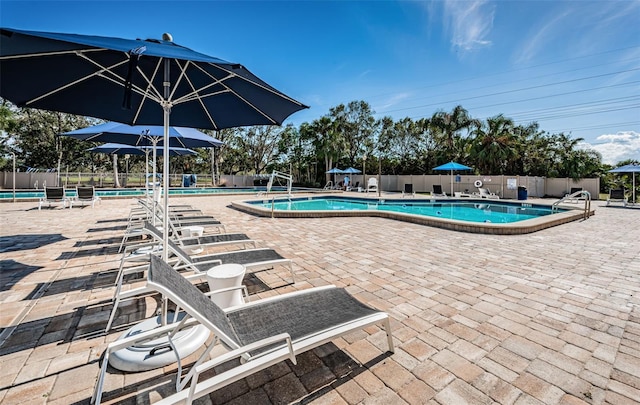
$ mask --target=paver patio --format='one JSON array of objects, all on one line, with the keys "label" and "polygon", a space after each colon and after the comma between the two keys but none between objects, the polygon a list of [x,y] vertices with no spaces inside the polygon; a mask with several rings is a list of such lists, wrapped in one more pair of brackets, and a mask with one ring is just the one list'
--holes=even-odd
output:
[{"label": "paver patio", "polygon": [[[328,284],[343,286],[362,301],[391,314],[396,353],[387,353],[384,331],[374,326],[299,356],[298,366],[285,361],[198,401],[203,404],[278,404],[296,402],[322,404],[640,404],[640,210],[606,206],[598,200],[595,217],[526,235],[508,236],[468,234],[379,218],[270,219],[256,217],[228,208],[230,201],[246,198],[237,196],[183,197],[174,201],[191,204],[222,221],[229,232],[239,231],[293,260],[297,284],[286,285],[288,270],[278,268],[246,276],[255,298]],[[114,330],[106,335],[102,333],[109,314],[119,256],[116,251],[133,200],[104,200],[97,206],[37,210],[37,202],[0,203],[0,328],[0,404],[87,404],[98,373],[100,356],[107,344],[117,338],[129,323],[151,316],[157,309],[157,300],[152,296],[123,305]],[[105,387],[105,403],[148,403],[172,392],[173,365],[163,369],[131,374],[109,370]]]}]

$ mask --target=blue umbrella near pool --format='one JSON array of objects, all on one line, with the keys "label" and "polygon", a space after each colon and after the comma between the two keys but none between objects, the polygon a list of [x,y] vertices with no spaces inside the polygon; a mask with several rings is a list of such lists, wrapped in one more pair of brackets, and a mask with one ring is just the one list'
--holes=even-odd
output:
[{"label": "blue umbrella near pool", "polygon": [[[88,116],[135,125],[163,125],[163,138],[168,138],[170,125],[218,130],[232,127],[256,125],[280,125],[289,115],[308,107],[287,96],[260,79],[240,64],[230,62],[195,51],[175,43],[170,34],[163,34],[161,39],[134,40],[86,35],[29,31],[1,27],[0,32],[0,96],[22,107],[35,108]],[[163,259],[168,260],[168,245],[169,227],[165,225],[163,239]],[[164,193],[164,224],[168,223],[168,193]],[[164,173],[169,171],[169,151],[165,148]],[[169,176],[164,176],[164,185],[167,190]]]},{"label": "blue umbrella near pool", "polygon": [[[324,172],[328,174],[334,174],[332,175],[339,174],[344,174],[344,172],[343,170],[336,167]],[[334,177],[334,185],[335,183],[335,175]]]},{"label": "blue umbrella near pool", "polygon": [[[149,153],[153,150],[154,154],[153,167],[153,173],[154,179],[153,183],[155,187],[155,178],[156,166],[155,153],[158,148],[161,152],[164,147],[142,146],[138,147],[134,146],[114,143],[109,143],[92,148],[87,150],[94,153],[99,153],[125,155],[129,154],[136,155],[145,155],[145,194],[148,195],[148,182],[146,180],[150,175],[148,172]],[[175,147],[170,147],[169,152],[170,156],[180,156],[195,155],[198,153],[190,149]]]},{"label": "blue umbrella near pool", "polygon": [[640,165],[634,164],[629,164],[607,171],[610,173],[632,173],[632,202],[634,205],[636,200],[635,189],[636,189],[635,184],[635,173],[640,173]]},{"label": "blue umbrella near pool", "polygon": [[453,171],[460,171],[473,170],[472,168],[456,162],[452,161],[434,168],[432,170],[441,171],[450,171],[451,181],[451,196],[455,195],[454,194],[453,187]]},{"label": "blue umbrella near pool", "polygon": [[343,170],[343,173],[346,174],[358,174],[362,172],[361,170],[351,167],[348,168]]},{"label": "blue umbrella near pool", "polygon": [[[153,178],[156,179],[156,160],[157,150],[156,146],[165,144],[164,139],[164,126],[139,125],[135,126],[114,122],[108,122],[103,124],[88,127],[60,134],[60,136],[66,136],[85,141],[106,142],[124,144],[139,147],[149,147],[153,158]],[[223,145],[221,141],[193,128],[177,127],[168,127],[170,151],[174,149],[174,156],[176,148],[180,148],[211,147],[219,147]],[[153,185],[155,190],[156,183],[154,180]],[[163,151],[163,147],[158,150]]]}]

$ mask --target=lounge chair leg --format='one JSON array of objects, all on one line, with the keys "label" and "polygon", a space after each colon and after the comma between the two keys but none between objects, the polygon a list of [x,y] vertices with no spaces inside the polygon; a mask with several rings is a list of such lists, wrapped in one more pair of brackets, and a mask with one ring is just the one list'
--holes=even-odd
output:
[{"label": "lounge chair leg", "polygon": [[106,372],[108,365],[109,354],[108,350],[106,350],[102,359],[102,363],[96,384],[90,403],[94,405],[100,405],[101,401],[102,393]]},{"label": "lounge chair leg", "polygon": [[295,277],[293,269],[293,265],[292,262],[289,262],[291,277],[292,275],[292,284],[295,284]]},{"label": "lounge chair leg", "polygon": [[384,325],[385,331],[387,335],[387,339],[389,348],[389,352],[394,353],[395,351],[393,342],[393,338],[391,330],[390,319],[388,318],[384,321]]}]

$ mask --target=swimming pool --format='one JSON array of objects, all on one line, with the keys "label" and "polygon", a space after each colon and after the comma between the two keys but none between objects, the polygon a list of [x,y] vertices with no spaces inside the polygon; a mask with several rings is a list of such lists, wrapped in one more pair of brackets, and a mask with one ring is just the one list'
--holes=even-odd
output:
[{"label": "swimming pool", "polygon": [[[232,194],[253,194],[266,190],[266,187],[237,188],[235,187],[197,187],[192,188],[171,188],[168,194],[177,196],[184,195],[194,196],[199,195]],[[145,195],[145,188],[125,189],[100,189],[96,188],[95,193],[102,198],[115,198],[140,197]],[[28,190],[16,190],[16,200],[21,201],[37,200],[44,197],[44,191]],[[2,191],[0,194],[0,201],[13,201],[13,191]],[[69,197],[76,197],[76,187],[70,187],[65,189],[65,195]],[[287,192],[286,187],[273,187],[271,192]],[[294,189],[291,191],[300,191]]]},{"label": "swimming pool", "polygon": [[519,234],[528,233],[582,218],[583,212],[579,210],[567,209],[552,210],[551,206],[521,202],[513,202],[492,200],[456,199],[392,199],[319,196],[311,197],[284,199],[256,200],[232,203],[237,209],[257,215],[264,216],[298,218],[306,217],[371,216],[381,217],[468,232],[498,234]]}]

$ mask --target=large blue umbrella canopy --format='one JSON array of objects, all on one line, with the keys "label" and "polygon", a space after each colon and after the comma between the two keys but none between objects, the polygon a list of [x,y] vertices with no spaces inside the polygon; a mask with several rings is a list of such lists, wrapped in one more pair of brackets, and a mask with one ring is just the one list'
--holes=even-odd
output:
[{"label": "large blue umbrella canopy", "polygon": [[433,170],[442,171],[450,171],[451,181],[451,196],[455,195],[454,194],[453,187],[453,171],[468,170],[472,170],[472,168],[456,162],[452,161],[434,168],[433,169]]},{"label": "large blue umbrella canopy", "polygon": [[607,171],[613,173],[632,173],[632,199],[633,199],[632,203],[635,204],[636,199],[635,190],[635,173],[640,173],[640,165],[634,164],[630,164],[626,165]]},{"label": "large blue umbrella canopy", "polygon": [[[135,125],[162,125],[166,139],[170,125],[217,130],[231,127],[255,125],[280,125],[291,114],[307,107],[275,89],[254,75],[241,65],[203,54],[174,43],[170,34],[163,34],[162,39],[135,40],[74,34],[41,32],[0,28],[0,96],[22,107],[36,108],[95,117]],[[164,226],[163,245],[163,259],[168,259],[168,226]],[[164,224],[168,223],[168,193],[164,193]],[[169,162],[168,149],[165,149],[164,172],[168,172]],[[169,176],[164,176],[164,185],[167,190]]]},{"label": "large blue umbrella canopy", "polygon": [[207,129],[217,129],[253,125],[280,125],[291,114],[307,107],[280,92],[257,77],[240,64],[227,61],[200,53],[172,42],[170,35],[164,34],[162,40],[150,39],[126,39],[74,34],[41,32],[2,28],[0,32],[0,70],[2,74],[0,85],[0,96],[22,107],[36,108],[95,117],[135,125],[164,125],[163,112],[170,109],[171,125]]}]

